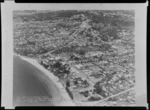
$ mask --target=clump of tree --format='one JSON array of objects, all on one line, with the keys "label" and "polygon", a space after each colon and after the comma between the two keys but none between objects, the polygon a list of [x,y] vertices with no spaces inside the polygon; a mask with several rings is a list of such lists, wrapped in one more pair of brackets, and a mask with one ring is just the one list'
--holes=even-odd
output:
[{"label": "clump of tree", "polygon": [[117,99],[115,98],[110,98],[106,101],[117,101]]},{"label": "clump of tree", "polygon": [[80,55],[85,55],[86,52],[82,49],[79,50],[75,52]]},{"label": "clump of tree", "polygon": [[84,91],[78,92],[83,95],[85,96],[83,97],[88,97],[89,95],[89,91],[88,90]]},{"label": "clump of tree", "polygon": [[47,69],[49,66],[48,64],[43,63],[43,61],[41,61],[40,64],[44,66],[43,67]]},{"label": "clump of tree", "polygon": [[57,26],[63,28],[70,28],[71,26],[64,23],[58,23]]},{"label": "clump of tree", "polygon": [[102,52],[107,51],[110,49],[111,49],[111,45],[106,43],[99,46],[99,51],[104,51]]},{"label": "clump of tree", "polygon": [[102,82],[98,82],[92,87],[94,87],[93,92],[94,92],[104,97],[106,97],[105,91],[103,90],[100,84]]},{"label": "clump of tree", "polygon": [[80,78],[76,78],[74,79],[74,83],[78,89],[78,87],[80,87],[85,88],[89,86],[89,83],[87,81]]},{"label": "clump of tree", "polygon": [[67,86],[66,88],[65,88],[67,92],[71,99],[73,99],[73,94]]},{"label": "clump of tree", "polygon": [[72,54],[71,56],[70,54],[70,60],[72,60],[79,61],[80,59],[80,58]]},{"label": "clump of tree", "polygon": [[54,74],[55,75],[59,77],[60,78],[64,78],[65,75],[69,75],[70,73],[70,67],[66,64],[62,64],[61,62],[57,61],[57,62],[52,65],[51,64],[51,69]]},{"label": "clump of tree", "polygon": [[70,45],[72,46],[61,47],[63,48],[57,49],[56,50],[51,53],[53,54],[59,54],[66,53],[70,53],[74,52],[74,50],[78,47],[74,46]]},{"label": "clump of tree", "polygon": [[107,42],[109,41],[109,36],[107,34],[104,34],[99,36],[100,37],[102,41]]},{"label": "clump of tree", "polygon": [[97,101],[101,99],[102,98],[98,97],[90,96],[92,97],[88,98],[88,101]]}]

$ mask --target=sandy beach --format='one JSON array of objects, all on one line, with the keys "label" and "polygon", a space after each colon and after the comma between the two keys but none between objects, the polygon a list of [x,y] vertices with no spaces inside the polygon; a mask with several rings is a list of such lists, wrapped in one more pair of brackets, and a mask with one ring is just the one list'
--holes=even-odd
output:
[{"label": "sandy beach", "polygon": [[33,65],[44,73],[55,85],[58,89],[58,90],[60,93],[60,94],[63,98],[63,100],[61,102],[57,103],[56,107],[57,106],[76,106],[74,102],[73,104],[73,102],[69,96],[67,92],[63,86],[59,81],[58,83],[59,79],[55,76],[54,77],[53,73],[51,73],[39,64],[36,59],[29,58],[18,55],[16,56],[18,56],[23,60],[27,61],[28,62]]}]

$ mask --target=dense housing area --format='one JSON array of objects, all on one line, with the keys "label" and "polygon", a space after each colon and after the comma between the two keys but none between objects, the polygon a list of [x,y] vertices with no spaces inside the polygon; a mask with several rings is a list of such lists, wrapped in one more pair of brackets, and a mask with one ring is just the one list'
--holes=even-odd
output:
[{"label": "dense housing area", "polygon": [[135,51],[134,40],[134,11],[130,10],[127,11],[117,10],[112,11],[106,10],[101,11],[97,10],[74,10],[46,11],[36,11],[14,11],[14,52],[23,56],[33,57],[36,58],[41,65],[52,73],[59,78],[61,83],[65,86],[70,95],[76,104],[80,105],[84,105],[89,103],[93,103],[99,105],[104,103],[107,105],[119,105],[120,103],[124,105],[133,104],[135,103],[135,95],[134,91],[135,83],[135,67],[134,69],[135,62],[134,55]]}]

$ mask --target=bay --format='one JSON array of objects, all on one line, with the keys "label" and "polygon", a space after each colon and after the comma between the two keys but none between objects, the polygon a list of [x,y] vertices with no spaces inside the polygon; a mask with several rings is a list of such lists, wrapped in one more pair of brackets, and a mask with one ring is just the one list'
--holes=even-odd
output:
[{"label": "bay", "polygon": [[[13,60],[13,102],[14,106],[54,106],[53,100],[57,99],[57,100],[61,101],[62,99],[62,97],[59,92],[57,87],[53,84],[53,82],[48,79],[47,78],[40,70],[33,65],[29,63],[28,62],[23,60],[19,57],[18,56],[14,56]],[[19,102],[18,99],[22,98],[22,97],[26,99],[30,99],[30,100],[30,101],[23,100],[25,101]],[[32,99],[37,99],[37,97],[39,102],[32,102],[36,100],[31,100]],[[46,101],[45,99],[43,100],[44,97],[46,97]]]}]

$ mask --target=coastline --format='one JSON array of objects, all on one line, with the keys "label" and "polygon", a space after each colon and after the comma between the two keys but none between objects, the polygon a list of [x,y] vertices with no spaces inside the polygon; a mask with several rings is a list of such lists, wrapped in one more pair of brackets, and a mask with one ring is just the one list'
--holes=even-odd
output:
[{"label": "coastline", "polygon": [[36,59],[29,58],[22,56],[14,54],[16,56],[20,57],[21,59],[26,61],[33,65],[44,73],[44,75],[46,75],[55,85],[58,89],[58,91],[59,91],[61,96],[62,96],[64,100],[59,103],[60,104],[55,106],[75,106],[77,105],[73,102],[65,89],[65,87],[63,87],[63,86],[59,81],[58,83],[59,79],[59,78],[53,75],[53,73],[49,73],[51,72],[47,70],[43,67],[41,67],[43,66],[39,64]]}]

